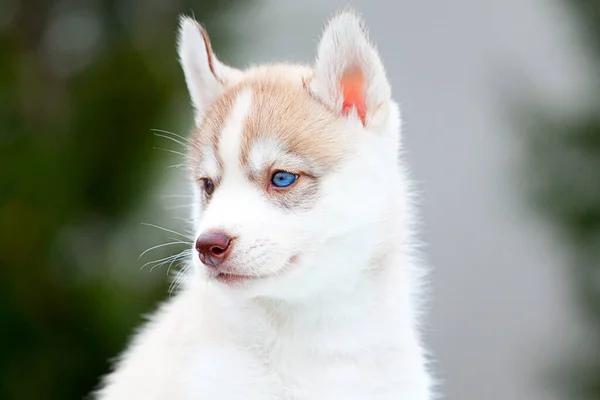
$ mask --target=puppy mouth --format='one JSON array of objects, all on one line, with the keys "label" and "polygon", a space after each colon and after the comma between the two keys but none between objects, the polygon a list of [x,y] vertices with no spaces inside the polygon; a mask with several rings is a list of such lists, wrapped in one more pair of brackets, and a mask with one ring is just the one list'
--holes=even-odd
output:
[{"label": "puppy mouth", "polygon": [[269,276],[259,276],[241,275],[225,272],[219,272],[214,275],[215,279],[221,282],[228,284],[235,284],[242,283],[254,280],[267,278]]},{"label": "puppy mouth", "polygon": [[280,275],[286,272],[297,260],[297,256],[291,256],[287,263],[285,267],[278,271],[274,273],[262,275],[252,275],[236,274],[236,273],[223,270],[219,271],[215,271],[211,274],[214,279],[220,282],[231,285],[240,285],[248,282],[255,281],[272,277]]}]

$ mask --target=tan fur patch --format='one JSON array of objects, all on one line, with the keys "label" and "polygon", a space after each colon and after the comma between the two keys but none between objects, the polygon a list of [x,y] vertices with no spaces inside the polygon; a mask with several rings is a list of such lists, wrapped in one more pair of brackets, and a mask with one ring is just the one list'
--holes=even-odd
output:
[{"label": "tan fur patch", "polygon": [[289,171],[301,175],[297,182],[288,189],[267,190],[267,194],[285,208],[308,208],[315,202],[318,189],[318,178],[330,171],[349,154],[348,138],[343,135],[343,125],[340,117],[312,97],[305,86],[305,82],[312,76],[312,69],[294,65],[277,65],[259,67],[245,71],[243,79],[233,86],[225,89],[217,101],[210,107],[202,124],[193,131],[191,157],[193,171],[196,179],[204,177],[200,167],[203,148],[210,145],[222,170],[222,162],[218,154],[219,138],[225,122],[233,107],[235,99],[242,90],[250,89],[252,93],[251,108],[245,120],[241,139],[240,164],[247,169],[249,178],[266,189],[273,169],[284,168],[275,160],[263,171],[250,171],[249,158],[252,147],[261,141],[275,141],[281,145],[283,151],[302,161],[300,169]]},{"label": "tan fur patch", "polygon": [[254,94],[251,109],[245,124],[242,140],[241,160],[243,165],[247,164],[248,155],[252,144],[260,140],[276,140],[282,144],[287,151],[307,159],[318,172],[325,173],[338,164],[343,157],[347,148],[347,142],[340,132],[342,128],[340,118],[312,97],[304,87],[303,81],[308,77],[309,71],[305,71],[293,80],[281,72],[262,75],[252,80],[249,84]]},{"label": "tan fur patch", "polygon": [[192,173],[195,174],[195,179],[203,178],[205,173],[201,168],[203,154],[202,149],[210,146],[222,170],[222,161],[219,156],[218,151],[218,147],[221,131],[225,123],[233,108],[235,99],[241,88],[234,87],[226,91],[224,95],[220,96],[208,110],[201,125],[193,129],[191,136],[191,140],[190,157]]}]

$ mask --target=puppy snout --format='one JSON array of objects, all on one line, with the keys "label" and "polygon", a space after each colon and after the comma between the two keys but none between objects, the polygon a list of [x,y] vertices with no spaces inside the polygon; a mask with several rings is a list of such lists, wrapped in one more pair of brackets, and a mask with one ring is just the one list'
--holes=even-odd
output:
[{"label": "puppy snout", "polygon": [[227,258],[230,252],[232,238],[229,236],[221,232],[208,232],[210,233],[205,233],[199,236],[196,242],[196,249],[199,253],[199,257],[202,263],[209,267],[216,268]]}]

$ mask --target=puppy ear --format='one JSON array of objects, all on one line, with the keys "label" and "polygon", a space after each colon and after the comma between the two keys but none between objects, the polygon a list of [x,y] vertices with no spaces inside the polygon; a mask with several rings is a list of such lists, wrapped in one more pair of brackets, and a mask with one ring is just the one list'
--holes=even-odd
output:
[{"label": "puppy ear", "polygon": [[219,61],[213,52],[208,34],[198,22],[188,17],[181,17],[178,44],[179,59],[184,73],[187,86],[195,111],[195,118],[197,126],[201,123],[208,108],[216,99],[226,86],[239,79],[240,71],[225,65]]},{"label": "puppy ear", "polygon": [[361,19],[352,11],[346,11],[335,16],[328,22],[318,46],[316,63],[314,70],[314,74],[309,86],[311,93],[335,111],[351,118],[358,118],[365,127],[372,127],[383,121],[386,117],[391,94],[390,86],[387,80],[384,68],[376,49],[370,42],[365,28]]}]

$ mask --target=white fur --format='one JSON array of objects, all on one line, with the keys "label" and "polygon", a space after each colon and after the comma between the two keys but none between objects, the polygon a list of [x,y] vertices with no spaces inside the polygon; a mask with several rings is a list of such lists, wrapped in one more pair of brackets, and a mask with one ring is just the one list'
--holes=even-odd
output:
[{"label": "white fur", "polygon": [[271,159],[279,159],[286,156],[286,154],[281,144],[277,141],[270,139],[263,139],[253,145],[250,151],[249,159],[252,169],[256,170],[260,170],[266,167]]},{"label": "white fur", "polygon": [[[198,221],[196,234],[217,228],[237,237],[231,263],[238,272],[266,276],[245,287],[232,287],[210,279],[196,256],[190,262],[194,264],[179,293],[160,308],[138,334],[96,396],[99,400],[304,399],[364,399],[431,400],[431,384],[417,328],[416,308],[420,270],[412,256],[414,248],[411,236],[412,216],[405,173],[398,160],[400,120],[398,106],[390,99],[389,86],[378,55],[369,43],[355,14],[345,12],[331,21],[320,44],[311,91],[332,107],[341,107],[337,84],[340,75],[349,64],[357,61],[366,75],[367,102],[371,123],[365,128],[354,118],[344,118],[339,134],[348,136],[357,152],[320,180],[320,196],[312,209],[301,213],[288,212],[273,206],[243,172],[239,162],[241,123],[254,101],[248,89],[238,94],[224,127],[218,151],[224,164],[219,187]],[[182,62],[195,107],[203,107],[202,89],[214,87],[199,64],[206,53],[194,53],[201,44],[184,22],[181,36]],[[295,162],[276,141],[258,142],[250,151],[250,163],[259,167],[275,158],[281,162]],[[291,266],[289,260],[296,255],[297,259]]]},{"label": "white fur", "polygon": [[330,21],[323,34],[318,47],[314,78],[311,83],[311,89],[316,96],[336,110],[341,109],[343,99],[339,89],[340,78],[351,68],[357,68],[362,71],[366,84],[367,124],[376,125],[384,121],[387,108],[383,107],[390,99],[391,91],[388,83],[383,65],[375,48],[369,41],[362,21],[352,12],[345,12]]},{"label": "white fur", "polygon": [[[207,53],[207,45],[199,29],[201,29],[197,22],[189,18],[185,17],[181,19],[178,49],[180,61],[183,67],[186,82],[195,111],[195,118],[198,125],[201,122],[206,110],[222,91],[224,82],[233,81],[240,78],[240,71],[222,64],[215,55]],[[214,72],[210,70],[210,62],[212,61]]]},{"label": "white fur", "polygon": [[231,176],[231,179],[244,180],[238,175],[245,173],[240,164],[241,139],[243,122],[249,112],[250,106],[252,99],[252,93],[248,90],[244,90],[237,98],[233,108],[229,121],[225,123],[220,136],[219,147],[219,152],[223,161],[223,176]]},{"label": "white fur", "polygon": [[202,168],[206,173],[207,177],[213,178],[218,177],[219,173],[219,167],[214,150],[210,147],[206,147],[202,149]]}]

